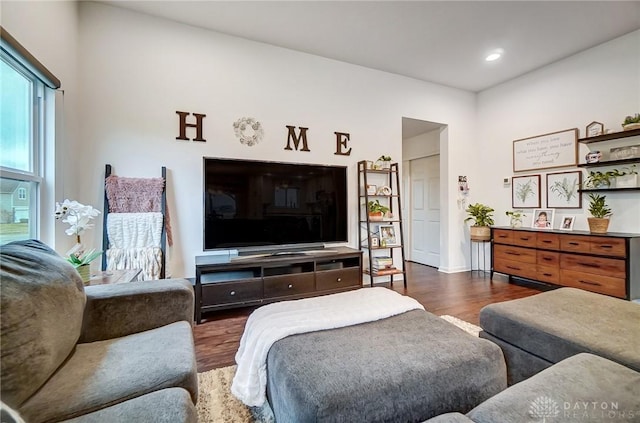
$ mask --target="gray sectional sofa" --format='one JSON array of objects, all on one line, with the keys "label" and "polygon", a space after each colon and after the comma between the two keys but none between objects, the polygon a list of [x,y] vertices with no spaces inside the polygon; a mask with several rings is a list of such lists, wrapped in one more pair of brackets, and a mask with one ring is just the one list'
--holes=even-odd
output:
[{"label": "gray sectional sofa", "polygon": [[0,247],[1,315],[1,391],[3,406],[18,412],[28,423],[71,421],[76,422],[196,422],[197,374],[192,328],[194,299],[190,283],[185,280],[166,280],[84,287],[79,275],[67,261],[41,242],[31,241],[10,243]]}]

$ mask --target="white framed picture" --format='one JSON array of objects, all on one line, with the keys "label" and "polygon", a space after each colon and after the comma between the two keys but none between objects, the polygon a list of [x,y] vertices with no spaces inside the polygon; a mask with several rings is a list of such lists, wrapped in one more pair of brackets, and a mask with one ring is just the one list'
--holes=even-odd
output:
[{"label": "white framed picture", "polygon": [[582,208],[582,198],[578,190],[582,182],[582,171],[577,171],[550,173],[546,175],[547,183],[547,208]]},{"label": "white framed picture", "polygon": [[394,225],[379,225],[379,229],[380,239],[381,246],[394,246],[398,245],[395,229]]},{"label": "white framed picture", "polygon": [[559,228],[560,230],[571,231],[573,230],[574,220],[575,222],[575,216],[571,215],[566,215],[562,217],[561,223]]},{"label": "white framed picture", "polygon": [[535,209],[534,212],[531,227],[537,229],[542,229],[549,230],[553,229],[553,222],[555,210],[553,209]]}]

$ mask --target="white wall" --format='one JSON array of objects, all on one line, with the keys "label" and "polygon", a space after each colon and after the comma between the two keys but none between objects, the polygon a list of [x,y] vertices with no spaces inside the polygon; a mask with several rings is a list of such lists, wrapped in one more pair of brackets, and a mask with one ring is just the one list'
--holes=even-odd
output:
[{"label": "white wall", "polygon": [[[77,163],[79,173],[84,175],[79,192],[94,204],[102,205],[104,164],[111,163],[116,174],[124,176],[156,176],[164,164],[168,169],[168,192],[175,246],[170,253],[168,269],[173,276],[194,276],[194,256],[202,254],[202,156],[211,156],[344,165],[349,167],[349,245],[357,247],[356,161],[374,160],[383,153],[401,161],[401,116],[449,124],[449,148],[452,152],[473,150],[475,127],[475,96],[470,93],[203,30],[101,4],[81,2],[80,7],[79,77],[82,88],[80,137],[82,160]],[[207,114],[203,128],[207,143],[176,141],[178,122],[176,110]],[[255,117],[264,125],[265,139],[253,148],[241,145],[234,137],[231,123],[243,116]],[[308,126],[310,153],[284,150],[287,135],[285,125]],[[464,240],[459,233],[458,239],[450,238],[450,255],[443,251],[443,267],[464,268]],[[335,131],[350,132],[352,152],[348,157],[335,155]],[[442,165],[455,174],[472,163],[457,159]],[[460,226],[461,218],[454,218],[452,224]]]},{"label": "white wall", "polygon": [[46,169],[49,186],[45,187],[41,201],[43,209],[40,232],[42,240],[63,253],[76,241],[64,233],[65,225],[55,223],[53,216],[55,201],[61,201],[65,198],[71,198],[83,202],[93,200],[82,195],[78,190],[78,181],[81,177],[73,163],[77,160],[78,142],[77,134],[78,118],[77,103],[78,95],[77,72],[77,51],[78,21],[77,4],[73,1],[27,1],[2,1],[0,14],[2,27],[7,31],[61,81],[61,89],[55,94],[56,104],[55,145],[46,152],[56,156],[56,169]]},{"label": "white wall", "polygon": [[[574,128],[579,128],[579,137],[584,137],[586,126],[593,121],[602,122],[605,127],[620,131],[624,117],[640,111],[640,32],[639,30],[478,94],[478,111],[479,137],[482,147],[477,164],[483,168],[481,179],[472,182],[471,202],[481,202],[496,208],[496,224],[509,225],[505,211],[511,210],[511,187],[503,187],[502,178],[513,176],[512,165],[512,144],[513,140]],[[609,232],[625,232],[640,233],[640,192],[608,192],[605,197],[614,211],[609,228]],[[556,222],[563,215],[576,215],[574,230],[588,230],[587,213],[588,196],[584,194],[582,209],[557,209]],[[576,166],[572,167],[518,173],[517,175],[541,174],[542,196],[542,207],[546,207],[546,173],[576,170]],[[530,226],[532,214],[531,209],[523,222]],[[579,159],[583,162],[586,151],[583,147],[579,153]]]},{"label": "white wall", "polygon": [[402,158],[406,161],[438,154],[440,150],[440,140],[441,128],[433,131],[428,132],[409,138],[404,139],[402,145]]}]

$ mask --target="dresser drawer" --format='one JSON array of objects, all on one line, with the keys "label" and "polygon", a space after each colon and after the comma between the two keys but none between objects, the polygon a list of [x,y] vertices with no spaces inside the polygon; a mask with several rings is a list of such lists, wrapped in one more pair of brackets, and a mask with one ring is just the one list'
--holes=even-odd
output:
[{"label": "dresser drawer", "polygon": [[222,282],[206,284],[202,284],[202,304],[207,306],[214,305],[246,302],[244,301],[261,300],[263,291],[262,279],[256,278],[235,282]]},{"label": "dresser drawer", "polygon": [[589,253],[591,249],[590,237],[586,236],[581,236],[563,235],[560,239],[560,250],[563,252],[576,252]]},{"label": "dresser drawer", "polygon": [[537,250],[537,258],[536,262],[540,265],[549,266],[559,268],[560,258],[560,253],[556,252],[547,251],[543,251]]},{"label": "dresser drawer", "polygon": [[596,254],[619,257],[626,257],[626,244],[625,239],[620,238],[602,237],[590,237],[591,245],[591,253]]},{"label": "dresser drawer", "polygon": [[506,259],[502,258],[496,256],[494,260],[494,271],[497,272],[515,276],[519,276],[530,279],[536,279],[536,265],[533,263],[525,263]]},{"label": "dresser drawer", "polygon": [[313,273],[299,273],[301,274],[288,275],[284,275],[264,277],[264,298],[287,296],[302,294],[312,292],[315,290],[315,279]]},{"label": "dresser drawer", "polygon": [[625,261],[620,259],[616,259],[593,256],[585,256],[569,254],[561,254],[560,267],[563,269],[613,277],[625,279],[626,275]]},{"label": "dresser drawer", "polygon": [[493,243],[507,244],[511,245],[513,242],[513,232],[515,231],[499,229],[494,229],[493,234]]},{"label": "dresser drawer", "polygon": [[537,243],[537,233],[533,232],[521,231],[514,231],[513,238],[513,245],[515,245],[535,248]]},{"label": "dresser drawer", "polygon": [[494,245],[494,255],[496,260],[500,258],[504,259],[518,262],[536,264],[536,250],[526,248],[503,245]]},{"label": "dresser drawer", "polygon": [[560,281],[560,271],[559,267],[555,266],[550,266],[538,264],[536,268],[537,273],[536,275],[536,279],[544,282],[558,284]]},{"label": "dresser drawer", "polygon": [[558,234],[550,233],[536,233],[536,244],[537,248],[543,249],[554,250],[558,250],[560,245],[559,241],[560,237]]},{"label": "dresser drawer", "polygon": [[360,286],[362,285],[360,277],[361,275],[359,267],[355,267],[353,268],[336,270],[320,271],[316,272],[316,288],[318,291],[325,290],[331,290],[345,288],[355,286]]},{"label": "dresser drawer", "polygon": [[560,285],[578,288],[590,291],[622,298],[626,298],[625,279],[582,272],[569,270],[561,270]]}]

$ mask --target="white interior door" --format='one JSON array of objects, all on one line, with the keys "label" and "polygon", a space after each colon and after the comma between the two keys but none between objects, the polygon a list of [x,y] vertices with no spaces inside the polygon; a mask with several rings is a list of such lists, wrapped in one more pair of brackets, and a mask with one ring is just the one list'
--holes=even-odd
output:
[{"label": "white interior door", "polygon": [[439,177],[440,167],[440,155],[436,155],[418,159],[411,161],[411,220],[411,261],[439,268],[440,262],[440,181]]}]

